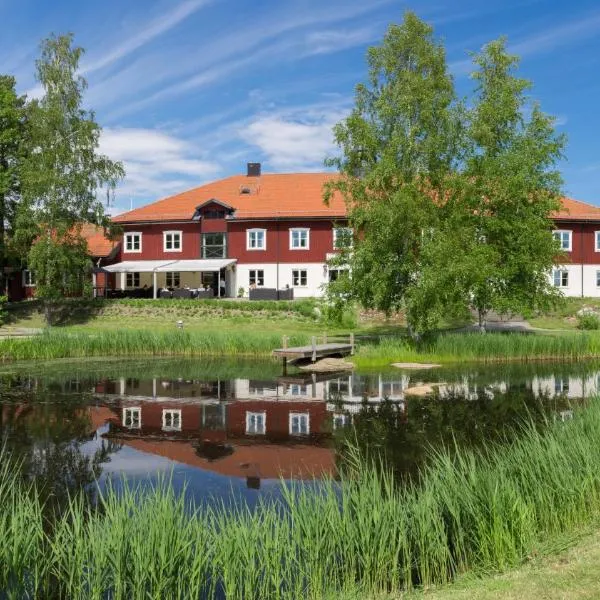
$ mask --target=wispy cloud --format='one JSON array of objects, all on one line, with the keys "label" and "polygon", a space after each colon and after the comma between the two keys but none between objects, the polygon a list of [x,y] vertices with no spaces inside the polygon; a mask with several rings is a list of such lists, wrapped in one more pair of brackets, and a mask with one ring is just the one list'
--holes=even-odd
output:
[{"label": "wispy cloud", "polygon": [[[600,11],[595,11],[582,17],[537,32],[514,43],[509,36],[508,51],[522,57],[527,57],[550,52],[560,47],[581,43],[600,32]],[[450,63],[449,68],[455,75],[465,75],[474,69],[471,59],[462,59]]]},{"label": "wispy cloud", "polygon": [[371,24],[367,26],[354,29],[336,29],[310,32],[306,37],[306,54],[310,55],[317,54],[328,54],[340,51],[374,41],[380,32],[380,27],[376,24]]},{"label": "wispy cloud", "polygon": [[219,173],[219,165],[211,160],[203,160],[201,150],[190,142],[161,131],[149,129],[121,128],[108,128],[103,131],[100,142],[100,151],[113,159],[123,161],[127,175],[117,192],[118,202],[131,197],[141,197],[150,200],[199,184]]},{"label": "wispy cloud", "polygon": [[166,14],[163,14],[146,24],[141,30],[134,34],[124,43],[107,52],[107,53],[93,61],[82,65],[82,74],[89,74],[105,67],[122,59],[136,50],[152,41],[156,38],[174,28],[200,9],[214,1],[212,0],[188,0],[176,6]]}]

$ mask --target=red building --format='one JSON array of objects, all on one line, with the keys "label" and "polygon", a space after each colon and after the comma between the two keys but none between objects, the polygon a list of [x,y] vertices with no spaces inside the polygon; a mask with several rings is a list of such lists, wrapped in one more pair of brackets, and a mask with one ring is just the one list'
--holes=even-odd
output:
[{"label": "red building", "polygon": [[[161,200],[117,216],[112,219],[124,229],[123,237],[116,246],[98,232],[90,238],[90,252],[96,265],[95,285],[101,295],[108,288],[125,292],[144,291],[149,296],[207,297],[249,295],[260,298],[321,296],[326,284],[339,273],[328,268],[328,260],[341,243],[347,243],[348,233],[345,204],[340,194],[335,194],[328,206],[323,203],[323,185],[337,175],[329,173],[263,174],[259,163],[249,163],[246,174],[225,178]],[[550,274],[551,281],[567,295],[600,296],[600,208],[564,197],[561,211],[554,216],[556,226],[555,235],[569,259]],[[26,271],[22,275],[22,295],[30,295],[34,277]]]}]

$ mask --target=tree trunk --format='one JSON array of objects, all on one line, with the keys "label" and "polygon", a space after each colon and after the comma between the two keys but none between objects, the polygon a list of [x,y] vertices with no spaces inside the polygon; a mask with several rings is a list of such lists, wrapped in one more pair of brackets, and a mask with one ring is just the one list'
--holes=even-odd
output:
[{"label": "tree trunk", "polygon": [[486,320],[487,310],[486,310],[482,308],[478,307],[478,317],[479,329],[480,333],[486,333]]}]

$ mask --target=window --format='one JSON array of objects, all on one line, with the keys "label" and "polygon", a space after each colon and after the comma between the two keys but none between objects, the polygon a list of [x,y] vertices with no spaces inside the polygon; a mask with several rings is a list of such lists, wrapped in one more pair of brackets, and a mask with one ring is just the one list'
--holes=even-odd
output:
[{"label": "window", "polygon": [[334,430],[343,428],[351,424],[351,415],[340,413],[335,413],[333,416],[333,428]]},{"label": "window", "polygon": [[596,252],[600,252],[600,231],[596,231],[595,234],[595,250]]},{"label": "window", "polygon": [[571,251],[572,247],[571,239],[572,237],[572,232],[569,230],[554,230],[553,235],[554,239],[559,242],[560,248],[565,251]]},{"label": "window", "polygon": [[34,271],[28,270],[24,270],[23,273],[23,285],[26,287],[34,287],[36,284],[36,276]]},{"label": "window", "polygon": [[181,252],[182,248],[182,231],[165,231],[163,234],[163,246],[165,252]]},{"label": "window", "polygon": [[123,408],[123,425],[128,428],[133,429],[139,429],[141,426],[141,408],[137,407],[133,408]]},{"label": "window", "polygon": [[309,426],[310,418],[309,413],[296,413],[292,412],[289,416],[289,431],[290,435],[307,435],[311,432]]},{"label": "window", "polygon": [[290,387],[290,395],[295,396],[307,396],[308,394],[307,390],[307,386],[298,384],[291,384]]},{"label": "window", "polygon": [[226,239],[226,233],[207,233],[202,235],[202,259],[219,258],[227,258]]},{"label": "window", "polygon": [[295,228],[290,230],[290,249],[309,249],[309,234],[310,230],[307,228]]},{"label": "window", "polygon": [[332,268],[333,269],[329,269],[328,274],[329,282],[333,282],[337,280],[340,276],[344,274],[348,275],[348,269]]},{"label": "window", "polygon": [[569,391],[569,382],[568,378],[564,378],[560,377],[561,378],[555,378],[555,394],[567,394]]},{"label": "window", "polygon": [[264,286],[264,270],[249,270],[249,285],[252,286],[260,287]]},{"label": "window", "polygon": [[600,287],[600,271],[596,271],[596,283],[597,287]]},{"label": "window", "polygon": [[125,241],[125,251],[133,253],[142,253],[142,234],[138,232],[129,232],[131,233],[126,233],[124,237]]},{"label": "window", "polygon": [[180,273],[178,272],[167,272],[166,275],[166,287],[170,288],[173,287],[179,287],[180,285]]},{"label": "window", "polygon": [[246,434],[263,435],[266,433],[266,412],[246,412]]},{"label": "window", "polygon": [[333,228],[333,245],[334,249],[348,248],[353,246],[353,242],[352,236],[353,234],[353,230],[349,228],[343,228]]},{"label": "window", "polygon": [[553,275],[553,286],[560,288],[564,288],[568,287],[569,283],[569,274],[567,270],[554,270]]},{"label": "window", "polygon": [[294,287],[307,287],[307,270],[292,270],[292,282]]},{"label": "window", "polygon": [[162,429],[165,431],[181,431],[182,422],[180,409],[172,410],[174,409],[164,409],[162,412]]},{"label": "window", "polygon": [[247,232],[247,250],[266,250],[266,229],[248,229]]},{"label": "window", "polygon": [[140,273],[126,273],[126,287],[131,288],[135,288],[140,287]]},{"label": "window", "polygon": [[210,220],[223,219],[225,218],[225,211],[223,210],[215,209],[211,209],[209,210],[205,210],[203,214],[204,219]]}]

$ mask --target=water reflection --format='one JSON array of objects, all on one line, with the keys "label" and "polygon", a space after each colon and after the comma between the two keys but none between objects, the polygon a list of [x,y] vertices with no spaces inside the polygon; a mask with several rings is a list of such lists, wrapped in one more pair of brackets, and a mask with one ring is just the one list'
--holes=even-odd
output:
[{"label": "water reflection", "polygon": [[[97,477],[102,482],[116,474],[136,482],[172,470],[173,486],[187,485],[196,498],[227,497],[233,491],[255,500],[258,494],[274,493],[279,477],[303,479],[335,474],[349,436],[366,452],[383,454],[399,475],[413,475],[423,462],[431,445],[476,445],[488,439],[503,439],[525,419],[570,418],[574,406],[598,392],[600,370],[590,366],[540,365],[492,369],[482,367],[413,373],[405,372],[277,375],[273,363],[225,367],[155,361],[149,364],[92,366],[88,372],[81,366],[65,374],[5,375],[0,381],[0,433],[10,452],[22,459],[24,477],[36,479],[59,506],[74,489],[83,489]],[[423,397],[410,396],[410,388],[426,383],[432,384],[436,394]],[[243,370],[244,377],[235,377],[236,370]]]}]

